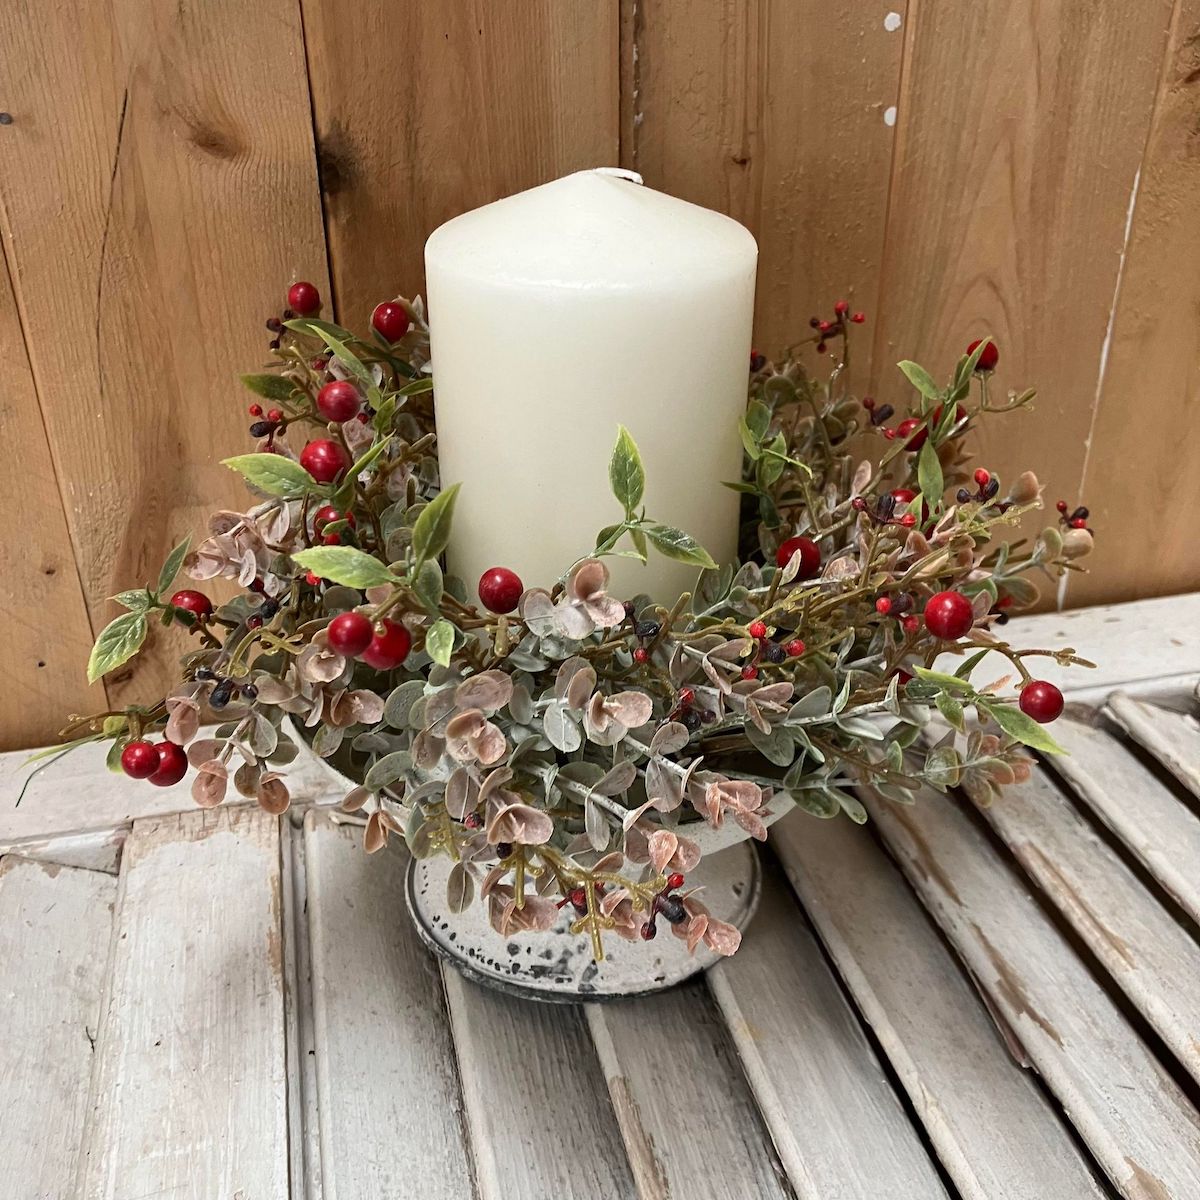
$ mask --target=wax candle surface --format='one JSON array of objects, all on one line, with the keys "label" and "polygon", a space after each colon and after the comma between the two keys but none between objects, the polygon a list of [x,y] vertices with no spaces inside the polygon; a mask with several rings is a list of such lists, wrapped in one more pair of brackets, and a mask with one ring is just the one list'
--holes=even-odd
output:
[{"label": "wax candle surface", "polygon": [[[439,453],[443,484],[461,483],[447,563],[473,593],[481,572],[496,565],[512,568],[528,586],[548,586],[595,545],[596,532],[623,516],[610,488],[606,466],[621,423],[631,431],[646,464],[646,515],[689,532],[721,563],[736,556],[738,496],[721,483],[739,478],[742,452],[736,424],[746,399],[757,247],[751,234],[734,220],[614,175],[586,170],[458,216],[434,232],[425,246]],[[652,549],[648,564],[610,557],[613,595],[629,596],[642,591],[667,604],[694,584],[698,569],[667,560]]]}]

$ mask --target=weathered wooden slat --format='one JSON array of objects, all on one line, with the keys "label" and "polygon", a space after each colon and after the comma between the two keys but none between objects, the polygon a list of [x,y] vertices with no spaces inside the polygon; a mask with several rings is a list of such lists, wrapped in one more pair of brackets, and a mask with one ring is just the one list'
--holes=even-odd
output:
[{"label": "weathered wooden slat", "polygon": [[443,971],[480,1200],[512,1200],[517,1197],[599,1197],[628,1200],[637,1194],[600,1069],[579,1008],[534,1003],[493,992],[465,980],[449,965]]},{"label": "weathered wooden slat", "polygon": [[1029,1075],[1014,1064],[974,989],[944,946],[902,878],[868,832],[845,820],[819,821],[797,812],[772,828],[771,841],[859,1009],[872,1026],[944,1166],[964,1200],[1046,1200],[1099,1200],[1103,1193],[1062,1122]]},{"label": "weathered wooden slat", "polygon": [[114,828],[89,831],[75,834],[65,834],[30,838],[0,843],[0,855],[13,854],[36,861],[117,875],[122,847],[131,827],[125,825]]},{"label": "weathered wooden slat", "polygon": [[695,980],[655,996],[586,1006],[588,1021],[618,1119],[641,1200],[674,1200],[702,1196],[707,1200],[743,1200],[744,1196],[789,1198],[790,1192],[717,1008],[700,980]]},{"label": "weathered wooden slat", "polygon": [[1036,767],[1029,781],[1007,787],[1002,799],[985,809],[987,818],[1041,889],[1065,916],[1106,969],[1195,1078],[1200,1079],[1200,994],[1195,985],[1200,976],[1200,947],[1148,891],[1114,851],[1085,823],[1043,769]]},{"label": "weathered wooden slat", "polygon": [[1046,756],[1045,762],[1069,784],[1080,799],[1108,826],[1165,889],[1200,924],[1200,821],[1174,791],[1148,770],[1118,734],[1102,725],[1064,717],[1054,724],[1054,736],[1069,753]]},{"label": "weathered wooden slat", "polygon": [[1200,1119],[1180,1089],[1129,1026],[1114,1003],[987,840],[953,801],[923,788],[914,807],[894,806],[866,794],[868,807],[909,878],[962,957],[1021,1040],[1029,1056],[1114,1184],[1130,1200],[1189,1200],[1200,1192]]},{"label": "weathered wooden slat", "polygon": [[1109,697],[1107,707],[1114,718],[1130,736],[1158,760],[1196,796],[1200,798],[1200,723],[1192,716],[1136,699],[1119,691]]},{"label": "weathered wooden slat", "polygon": [[116,880],[105,873],[57,866],[10,856],[0,859],[0,1009],[4,1015],[4,1033],[0,1041],[0,1177],[5,1200],[42,1200],[70,1195],[78,1165],[93,1061],[93,1046],[100,1015],[102,984],[110,947]]},{"label": "weathered wooden slat", "polygon": [[313,1023],[324,1200],[351,1200],[370,1195],[405,1195],[419,1179],[421,1196],[454,1200],[471,1195],[471,1176],[464,1136],[459,1089],[439,967],[422,945],[405,910],[404,885],[408,854],[398,849],[369,856],[362,850],[360,830],[334,823],[327,814],[309,813],[305,819],[304,839],[313,996]]},{"label": "weathered wooden slat", "polygon": [[143,1197],[286,1197],[289,1191],[281,918],[281,877],[278,821],[255,808],[222,809],[136,822],[123,858],[109,986],[96,1051],[88,1126],[78,1194],[80,1200],[132,1200]]},{"label": "weathered wooden slat", "polygon": [[[842,1195],[869,1196],[942,1197],[946,1195],[936,1170],[829,969],[780,872],[772,866],[766,873],[762,900],[738,953],[708,972],[709,987],[722,1012],[777,1152],[799,1198],[806,1200]],[[844,1117],[853,1112],[852,1125]]]}]

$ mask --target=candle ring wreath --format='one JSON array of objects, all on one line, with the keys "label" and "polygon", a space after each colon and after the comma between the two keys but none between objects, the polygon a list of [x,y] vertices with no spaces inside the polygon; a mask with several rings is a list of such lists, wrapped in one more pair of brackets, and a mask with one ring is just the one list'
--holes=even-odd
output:
[{"label": "candle ring wreath", "polygon": [[[778,363],[750,356],[743,478],[725,483],[744,495],[740,564],[719,566],[686,532],[657,522],[643,510],[644,471],[634,439],[620,427],[608,470],[615,502],[591,548],[557,580],[529,588],[501,563],[470,588],[442,571],[459,485],[439,488],[428,328],[420,299],[379,305],[368,338],[317,318],[321,300],[312,284],[293,284],[282,317],[270,319],[270,370],[246,376],[256,451],[226,460],[256,498],[247,512],[216,512],[204,542],[175,546],[155,583],[114,597],[126,610],[99,634],[87,670],[92,681],[119,667],[141,649],[153,621],[188,626],[197,643],[182,659],[182,683],[161,701],[75,720],[63,733],[72,743],[110,738],[109,767],[165,787],[193,770],[192,797],[204,808],[220,805],[230,787],[278,815],[291,801],[282,770],[299,753],[293,730],[358,784],[340,804],[363,821],[368,854],[400,835],[415,858],[449,855],[449,909],[482,901],[498,934],[549,930],[565,915],[602,959],[604,934],[649,941],[665,926],[689,948],[733,954],[742,936],[687,885],[703,852],[696,831],[734,823],[737,835],[765,839],[768,822],[794,805],[819,818],[868,819],[853,789],[865,784],[886,801],[909,804],[921,784],[943,791],[962,782],[984,799],[1031,770],[1025,749],[1058,750],[1043,726],[1063,708],[1060,690],[1030,673],[1031,658],[1090,666],[1068,649],[1014,649],[996,633],[1009,614],[1036,601],[1030,572],[1058,578],[1093,548],[1086,511],[1058,503],[1060,518],[1030,542],[994,540],[1040,502],[1041,484],[1030,471],[1008,483],[968,464],[968,436],[980,420],[1028,406],[1034,392],[993,394],[998,348],[989,338],[972,344],[943,387],[915,362],[901,362],[911,410],[893,426],[893,406],[851,396],[846,365],[853,327],[865,319],[842,302]],[[658,554],[696,566],[695,589],[676,598],[609,595],[608,556]],[[196,581],[232,580],[239,594],[217,606],[200,590],[174,588],[180,570]],[[971,675],[989,653],[1008,660],[1008,676],[977,687]],[[799,358],[814,348],[833,368],[819,383]],[[952,674],[933,665],[947,650],[966,657]],[[943,736],[921,737],[933,711],[950,727]],[[222,723],[201,728],[209,709]]]}]

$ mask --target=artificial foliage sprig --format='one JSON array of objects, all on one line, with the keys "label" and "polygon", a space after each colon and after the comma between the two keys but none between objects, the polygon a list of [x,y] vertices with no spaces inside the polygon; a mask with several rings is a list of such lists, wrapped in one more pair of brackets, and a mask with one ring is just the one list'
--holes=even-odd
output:
[{"label": "artificial foliage sprig", "polygon": [[[968,467],[968,436],[983,418],[1029,405],[1032,391],[992,397],[999,352],[988,338],[971,345],[942,385],[918,363],[902,362],[895,397],[909,414],[891,427],[896,405],[850,394],[851,328],[866,319],[843,303],[778,363],[753,354],[741,435],[743,514],[741,561],[718,565],[691,536],[646,512],[646,469],[631,431],[618,426],[608,474],[619,514],[557,579],[528,587],[505,565],[468,584],[443,570],[459,486],[439,487],[427,324],[420,300],[380,304],[367,337],[320,319],[317,289],[303,282],[289,290],[289,309],[268,321],[272,362],[246,377],[254,450],[225,460],[256,498],[246,513],[217,512],[202,543],[176,546],[155,586],[120,594],[126,611],[100,634],[88,671],[93,679],[125,663],[146,640],[152,615],[189,627],[198,643],[183,659],[180,687],[154,703],[73,721],[71,737],[113,739],[110,764],[157,784],[177,783],[192,766],[195,801],[212,807],[233,789],[277,813],[291,802],[282,770],[297,752],[293,729],[358,783],[342,803],[361,818],[368,852],[402,836],[413,856],[448,855],[450,908],[482,902],[499,933],[550,929],[565,915],[601,958],[606,935],[652,939],[663,924],[689,945],[732,954],[741,934],[709,912],[687,881],[703,854],[698,830],[732,823],[758,839],[778,813],[795,804],[816,817],[867,820],[854,789],[868,783],[884,798],[906,804],[923,783],[943,791],[966,781],[983,798],[1030,771],[1026,749],[1057,751],[1044,725],[1062,709],[1062,695],[1027,666],[1046,654],[1065,665],[1082,663],[1071,649],[1014,649],[998,634],[1009,613],[1037,600],[1029,575],[1059,576],[1092,548],[1084,509],[1075,509],[1028,544],[1002,537],[1041,502],[1039,482],[1027,472],[1006,487],[986,469]],[[606,557],[663,555],[698,568],[694,589],[678,597],[612,596]],[[166,595],[181,568],[196,581],[229,580],[237,595],[219,606],[194,588]],[[981,664],[999,657],[1019,688],[1015,704],[1006,678],[977,684]],[[804,363],[811,346],[833,360],[827,380],[816,380]],[[950,732],[931,745],[918,736],[934,711]],[[952,672],[938,660],[949,651],[966,657]]]}]

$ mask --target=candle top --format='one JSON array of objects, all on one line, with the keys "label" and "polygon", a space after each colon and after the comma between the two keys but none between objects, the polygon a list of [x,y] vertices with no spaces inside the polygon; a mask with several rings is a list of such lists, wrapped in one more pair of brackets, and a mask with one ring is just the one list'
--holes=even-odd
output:
[{"label": "candle top", "polygon": [[617,176],[594,171],[581,171],[462,214],[436,229],[426,243],[427,262],[436,262],[439,270],[504,285],[624,290],[697,279],[741,276],[757,259],[757,245],[749,230],[731,218]]}]

